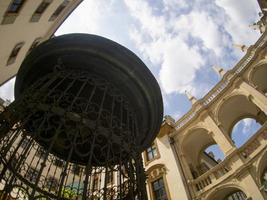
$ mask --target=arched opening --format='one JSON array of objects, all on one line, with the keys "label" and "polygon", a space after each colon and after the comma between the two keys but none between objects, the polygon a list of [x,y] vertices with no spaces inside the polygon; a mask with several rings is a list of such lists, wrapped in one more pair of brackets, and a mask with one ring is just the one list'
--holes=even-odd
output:
[{"label": "arched opening", "polygon": [[267,72],[267,64],[264,64],[255,68],[251,77],[251,82],[256,86],[259,91],[261,91],[266,94],[267,92],[267,84],[266,80]]},{"label": "arched opening", "polygon": [[198,176],[203,174],[205,173],[214,167],[224,159],[224,155],[222,151],[217,144],[213,144],[203,148],[201,152],[200,151],[198,159],[198,164],[196,167]]},{"label": "arched opening", "polygon": [[238,121],[234,126],[232,130],[231,137],[235,144],[238,148],[240,147],[248,141],[262,126],[262,125],[252,118],[245,118],[243,119]]},{"label": "arched opening", "polygon": [[216,159],[216,158],[219,154],[221,157],[221,150],[217,149],[217,151],[214,151],[214,148],[211,149],[211,153],[205,151],[209,147],[215,145],[216,145],[216,143],[213,138],[208,132],[206,129],[202,128],[197,128],[199,129],[195,129],[188,133],[182,144],[182,151],[185,156],[186,160],[187,163],[189,167],[193,178],[197,178],[199,176],[203,174],[213,167],[219,163]]},{"label": "arched opening", "polygon": [[265,150],[265,151],[262,155],[260,160],[256,166],[257,166],[256,169],[256,175],[257,173],[256,179],[258,182],[260,189],[262,192],[262,193],[267,200],[267,150]]},{"label": "arched opening", "polygon": [[236,187],[225,187],[227,188],[223,188],[216,191],[207,199],[211,200],[215,200],[213,199],[220,200],[246,200],[247,198],[247,196],[243,191]]},{"label": "arched opening", "polygon": [[225,157],[222,151],[217,144],[213,144],[215,145],[211,145],[206,148],[203,153],[207,154],[211,157],[218,163],[222,161]]},{"label": "arched opening", "polygon": [[261,176],[261,187],[263,191],[267,194],[267,166],[263,171],[262,175]]},{"label": "arched opening", "polygon": [[240,120],[247,118],[251,118],[256,119],[256,121],[262,125],[264,124],[267,118],[267,116],[254,104],[248,100],[246,96],[242,95],[237,95],[225,100],[225,102],[220,107],[219,111],[218,112],[218,119],[223,128],[229,135],[230,137],[234,127]]}]

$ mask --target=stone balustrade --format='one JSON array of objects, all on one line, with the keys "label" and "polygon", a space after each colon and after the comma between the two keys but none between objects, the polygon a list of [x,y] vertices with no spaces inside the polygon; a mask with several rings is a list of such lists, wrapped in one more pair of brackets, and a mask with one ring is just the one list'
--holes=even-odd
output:
[{"label": "stone balustrade", "polygon": [[[262,34],[262,35],[259,39],[254,46],[249,47],[246,54],[245,55],[236,65],[231,71],[231,72],[226,74],[224,78],[211,89],[203,98],[198,101],[202,106],[204,108],[208,106],[223,92],[224,92],[228,85],[230,85],[231,81],[234,81],[236,77],[240,75],[241,71],[242,72],[249,67],[254,58],[257,54],[256,52],[258,52],[263,46],[267,41],[267,32],[266,32]],[[192,121],[192,120],[202,109],[199,107],[192,107],[192,109],[182,117],[175,123],[175,128],[178,130],[182,128],[187,124]]]}]

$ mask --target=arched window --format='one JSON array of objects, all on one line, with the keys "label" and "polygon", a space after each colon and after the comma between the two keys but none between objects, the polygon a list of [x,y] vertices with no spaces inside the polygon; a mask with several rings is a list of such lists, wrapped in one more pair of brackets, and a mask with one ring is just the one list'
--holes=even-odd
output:
[{"label": "arched window", "polygon": [[232,139],[237,147],[241,147],[244,144],[261,128],[261,124],[257,123],[255,119],[250,118],[246,118],[237,122],[234,127],[232,131]]},{"label": "arched window", "polygon": [[200,175],[206,172],[210,169],[217,165],[219,163],[224,159],[224,155],[223,153],[217,144],[215,144],[208,146],[200,155],[199,162],[200,164],[199,169]]},{"label": "arched window", "polygon": [[247,197],[242,191],[238,190],[239,191],[236,191],[229,195],[225,198],[223,199],[226,200],[246,200],[247,198]]},{"label": "arched window", "polygon": [[50,21],[52,21],[56,19],[62,12],[66,7],[68,5],[69,1],[70,0],[66,0],[61,4],[60,4],[53,14],[51,16],[49,20]]},{"label": "arched window", "polygon": [[19,52],[24,44],[24,42],[19,42],[21,43],[16,44],[12,51],[11,52],[7,61],[7,65],[13,64],[15,61],[19,53]]},{"label": "arched window", "polygon": [[263,192],[264,190],[267,194],[267,167],[266,167],[262,175],[261,180]]},{"label": "arched window", "polygon": [[157,165],[153,166],[147,170],[148,179],[148,183],[150,199],[153,200],[166,200],[171,199],[170,196],[168,189],[168,187],[166,177],[166,170],[165,166],[160,164],[161,165]]},{"label": "arched window", "polygon": [[32,51],[34,48],[38,46],[42,38],[40,37],[39,37],[35,39],[29,49],[28,52]]}]

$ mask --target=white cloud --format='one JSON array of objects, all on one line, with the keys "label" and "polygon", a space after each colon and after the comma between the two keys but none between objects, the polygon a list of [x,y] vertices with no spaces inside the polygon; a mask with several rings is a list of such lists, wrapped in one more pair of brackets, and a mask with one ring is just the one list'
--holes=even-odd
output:
[{"label": "white cloud", "polygon": [[183,94],[185,90],[192,90],[192,85],[195,78],[196,72],[204,62],[200,55],[195,48],[191,48],[183,41],[178,37],[165,42],[165,46],[163,46],[163,59],[162,66],[160,72],[160,78],[161,84],[166,93],[171,93],[177,91]]},{"label": "white cloud", "polygon": [[106,37],[119,43],[130,48],[132,44],[130,43],[129,36],[130,25],[134,23],[132,18],[129,14],[127,9],[123,1],[113,0],[85,0],[81,4],[63,24],[57,32],[57,36],[58,35],[69,33],[86,33],[100,35]]},{"label": "white cloud", "polygon": [[226,45],[229,44],[229,41],[225,42],[223,37],[224,35],[223,33],[219,31],[219,25],[215,23],[215,22],[209,14],[210,13],[195,11],[193,11],[186,15],[182,15],[177,21],[176,19],[174,26],[177,31],[180,32],[186,36],[192,35],[193,37],[201,39],[203,42],[204,47],[215,51],[216,55],[219,56]]},{"label": "white cloud", "polygon": [[259,11],[259,7],[257,1],[251,0],[244,2],[244,0],[216,0],[216,4],[222,8],[223,8],[227,17],[225,19],[225,28],[230,35],[232,36],[233,40],[236,43],[247,44],[253,44],[259,36],[259,34],[255,34],[255,31],[251,29],[247,26],[257,20],[257,14]]},{"label": "white cloud", "polygon": [[247,135],[251,132],[252,126],[252,125],[255,120],[250,118],[245,118],[247,119],[242,120],[242,127],[243,125],[242,129],[242,133],[246,135]]},{"label": "white cloud", "polygon": [[184,93],[185,90],[193,90],[194,80],[196,76],[196,72],[204,63],[198,48],[194,44],[191,48],[182,36],[177,33],[169,31],[170,25],[174,24],[174,21],[169,21],[165,17],[153,15],[152,9],[145,1],[129,1],[125,0],[126,4],[128,7],[132,16],[135,17],[138,23],[133,29],[131,37],[144,56],[154,64],[160,66],[159,75],[160,84],[163,91],[168,94],[174,92]]},{"label": "white cloud", "polygon": [[136,19],[140,25],[139,29],[143,32],[145,32],[150,36],[152,40],[156,40],[166,34],[166,24],[165,17],[163,16],[157,16],[153,15],[153,11],[151,7],[146,1],[140,0],[133,0],[135,1],[129,0],[124,0],[124,1],[130,12],[130,15]]},{"label": "white cloud", "polygon": [[188,1],[186,0],[163,0],[165,10],[168,11],[172,9],[176,9],[187,8],[189,7]]}]

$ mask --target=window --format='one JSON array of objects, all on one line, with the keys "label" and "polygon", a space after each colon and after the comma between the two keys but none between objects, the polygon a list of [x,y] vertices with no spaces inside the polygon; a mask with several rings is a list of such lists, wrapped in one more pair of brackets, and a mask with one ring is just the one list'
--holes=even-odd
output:
[{"label": "window", "polygon": [[93,181],[92,186],[93,191],[97,191],[99,186],[99,176],[98,175],[94,175],[93,177]]},{"label": "window", "polygon": [[79,175],[80,174],[80,170],[81,170],[80,166],[79,166],[76,164],[75,163],[72,167],[72,173],[76,175]]},{"label": "window", "polygon": [[241,191],[237,191],[233,193],[226,197],[224,200],[246,200],[247,198],[245,194]]},{"label": "window", "polygon": [[146,157],[147,161],[150,161],[154,159],[158,156],[157,148],[154,142],[151,146],[152,147],[147,148],[146,153]]},{"label": "window", "polygon": [[106,178],[107,184],[112,184],[113,182],[113,171],[110,169],[108,169],[106,174]]},{"label": "window", "polygon": [[29,138],[24,138],[21,144],[21,147],[25,149],[28,145],[30,142]]},{"label": "window", "polygon": [[265,192],[267,192],[267,167],[264,171],[263,175],[262,176],[262,187]]},{"label": "window", "polygon": [[10,4],[6,11],[5,16],[4,14],[3,19],[1,23],[2,24],[10,24],[14,23],[18,14],[26,0],[13,0]]},{"label": "window", "polygon": [[25,178],[32,182],[36,182],[38,174],[38,171],[37,170],[30,167],[26,173]]},{"label": "window", "polygon": [[32,44],[28,51],[28,52],[32,51],[35,47],[37,47],[40,42],[41,38],[40,37],[36,39],[35,39]]},{"label": "window", "polygon": [[56,158],[54,162],[54,164],[58,167],[62,167],[64,163],[63,162],[63,161],[57,158]]},{"label": "window", "polygon": [[43,0],[39,5],[32,16],[30,20],[32,22],[38,22],[41,16],[45,11],[52,1],[53,0]]},{"label": "window", "polygon": [[52,21],[56,19],[65,8],[69,2],[70,1],[66,0],[61,4],[59,6],[51,16],[49,20],[50,21]]},{"label": "window", "polygon": [[9,13],[18,13],[22,6],[25,1],[26,0],[13,0],[11,4],[9,6],[6,12]]},{"label": "window", "polygon": [[36,156],[37,156],[43,159],[45,158],[45,154],[46,154],[43,148],[38,148],[36,152]]},{"label": "window", "polygon": [[57,181],[59,180],[51,176],[49,177],[48,177],[46,185],[47,188],[52,190],[56,190],[59,182]]},{"label": "window", "polygon": [[168,200],[166,192],[164,185],[164,183],[163,178],[160,178],[156,180],[157,181],[152,182],[152,187],[154,198],[156,200]]},{"label": "window", "polygon": [[24,44],[24,42],[21,42],[17,44],[16,45],[13,49],[8,59],[7,64],[8,65],[12,64],[14,63],[19,52]]}]

